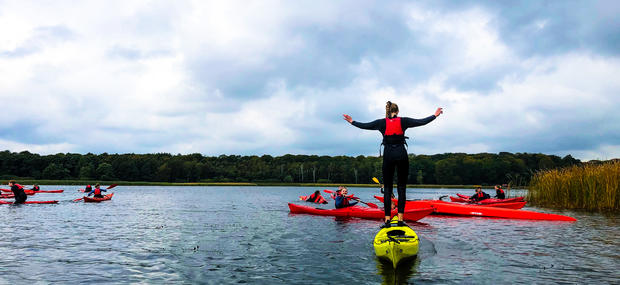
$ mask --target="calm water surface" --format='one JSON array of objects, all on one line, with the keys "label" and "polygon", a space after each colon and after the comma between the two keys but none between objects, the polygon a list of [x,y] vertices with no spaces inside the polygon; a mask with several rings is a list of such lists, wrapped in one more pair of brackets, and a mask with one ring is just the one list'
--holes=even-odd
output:
[{"label": "calm water surface", "polygon": [[[70,200],[81,196],[76,186],[47,186],[42,189],[65,189],[65,193],[30,195],[29,200],[61,200],[57,205],[0,205],[3,222],[0,232],[0,284],[47,283],[176,283],[343,284],[413,283],[418,284],[593,284],[620,284],[620,225],[617,215],[525,208],[568,215],[578,218],[577,222],[555,222],[430,216],[410,225],[421,237],[419,258],[395,269],[375,259],[372,239],[379,229],[379,221],[289,214],[287,202],[298,202],[298,196],[314,192],[313,187],[116,187],[113,200],[98,204],[75,203]],[[469,194],[472,190],[422,189],[408,189],[408,198],[433,198],[458,192]],[[374,203],[371,196],[379,192],[376,188],[352,188],[352,192]]]}]

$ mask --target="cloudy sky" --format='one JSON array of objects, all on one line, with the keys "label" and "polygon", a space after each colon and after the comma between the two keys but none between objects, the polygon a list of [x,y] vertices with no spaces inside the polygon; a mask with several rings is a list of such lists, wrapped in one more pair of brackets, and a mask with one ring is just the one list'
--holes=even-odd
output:
[{"label": "cloudy sky", "polygon": [[620,155],[620,1],[612,1],[503,1],[253,1],[0,1],[0,98],[4,110],[0,114],[0,149],[47,154],[61,152],[151,153],[155,152],[258,155],[266,154],[377,155],[381,134],[352,127],[341,118],[345,112],[357,121],[369,121],[383,117],[387,99],[399,104],[401,116],[421,118],[432,114],[436,107],[444,107],[446,113],[427,126],[408,130],[410,153],[423,154],[454,152],[537,152],[573,156],[582,159],[611,159]]}]

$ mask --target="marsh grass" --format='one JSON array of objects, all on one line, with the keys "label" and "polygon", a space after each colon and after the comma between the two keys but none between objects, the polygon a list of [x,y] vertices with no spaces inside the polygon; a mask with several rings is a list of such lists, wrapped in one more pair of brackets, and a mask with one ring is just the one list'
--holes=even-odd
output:
[{"label": "marsh grass", "polygon": [[587,164],[560,169],[549,170],[536,173],[531,181],[528,194],[528,199],[531,204],[550,207],[569,209],[579,209],[603,211],[620,211],[620,160],[598,164]]}]

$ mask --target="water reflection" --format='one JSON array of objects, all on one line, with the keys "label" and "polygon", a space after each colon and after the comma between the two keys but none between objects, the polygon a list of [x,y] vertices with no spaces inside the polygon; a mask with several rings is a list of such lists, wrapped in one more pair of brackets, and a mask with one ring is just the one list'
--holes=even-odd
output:
[{"label": "water reflection", "polygon": [[416,257],[401,260],[395,269],[391,262],[385,259],[381,259],[377,257],[376,260],[378,275],[382,275],[382,284],[387,284],[391,285],[396,284],[413,284],[409,283],[409,279],[415,274],[420,263],[420,259]]}]

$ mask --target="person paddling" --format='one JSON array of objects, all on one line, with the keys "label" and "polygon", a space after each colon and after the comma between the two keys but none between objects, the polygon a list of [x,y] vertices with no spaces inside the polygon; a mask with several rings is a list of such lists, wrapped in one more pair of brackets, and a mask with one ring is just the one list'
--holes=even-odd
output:
[{"label": "person paddling", "polygon": [[336,196],[335,197],[335,206],[338,210],[338,208],[343,208],[352,206],[356,205],[359,201],[351,202],[352,198],[353,199],[352,197],[347,195],[348,191],[346,187],[341,186],[337,192]]},{"label": "person paddling", "polygon": [[406,200],[406,187],[409,168],[409,161],[407,151],[405,147],[405,131],[410,128],[426,125],[443,113],[442,108],[437,108],[434,115],[421,119],[415,119],[407,117],[398,117],[399,110],[397,104],[388,101],[386,105],[386,113],[385,118],[366,123],[354,121],[351,116],[344,114],[343,116],[345,120],[354,126],[363,129],[380,131],[383,137],[382,145],[384,145],[383,162],[384,203],[385,219],[385,224],[381,227],[390,227],[391,205],[391,196],[393,192],[393,178],[395,170],[397,171],[398,209],[398,225],[404,227],[403,216]]},{"label": "person paddling", "polygon": [[38,184],[34,184],[32,188],[29,190],[36,191],[40,191],[40,188]]},{"label": "person paddling", "polygon": [[320,191],[318,190],[312,194],[308,196],[305,200],[306,202],[310,202],[322,204],[327,204],[328,202],[321,195]]},{"label": "person paddling", "polygon": [[88,186],[87,184],[84,190],[84,193],[88,193],[92,191],[92,187],[90,184]]},{"label": "person paddling", "polygon": [[17,184],[15,180],[11,180],[8,182],[8,186],[10,186],[13,193],[14,194],[15,204],[20,204],[24,203],[27,199],[27,196],[24,191],[24,187],[19,184]]},{"label": "person paddling", "polygon": [[107,192],[107,190],[105,189],[101,189],[99,183],[97,183],[92,191],[89,192],[87,196],[91,196],[89,195],[94,194],[93,198],[104,198],[104,197],[101,193],[102,191]]},{"label": "person paddling", "polygon": [[495,185],[496,195],[495,197],[498,199],[505,199],[505,193],[503,189],[502,189],[500,185]]},{"label": "person paddling", "polygon": [[475,202],[477,202],[490,198],[490,195],[482,191],[481,187],[479,187],[475,189],[476,193],[472,196],[470,197],[470,201]]}]

